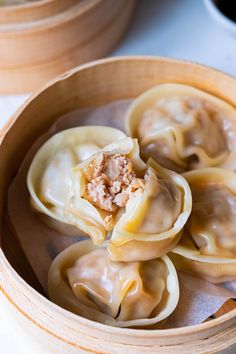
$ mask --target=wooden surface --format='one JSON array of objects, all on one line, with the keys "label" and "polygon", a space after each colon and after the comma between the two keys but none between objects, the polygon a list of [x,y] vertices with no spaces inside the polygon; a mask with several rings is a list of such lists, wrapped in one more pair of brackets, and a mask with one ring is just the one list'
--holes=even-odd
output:
[{"label": "wooden surface", "polygon": [[[93,64],[88,64],[74,70],[51,83],[42,91],[34,96],[31,100],[8,124],[9,130],[4,132],[1,138],[0,155],[1,172],[0,177],[0,201],[1,215],[5,209],[5,201],[6,191],[24,156],[33,141],[49,127],[57,117],[71,110],[79,108],[104,104],[116,99],[135,97],[145,90],[161,82],[175,82],[189,84],[205,90],[222,98],[233,104],[236,100],[236,80],[219,72],[194,64],[158,58],[137,58],[103,60]],[[215,352],[230,346],[236,342],[236,309],[203,324],[177,329],[151,331],[113,328],[89,321],[69,313],[53,304],[29,286],[17,275],[1,252],[0,257],[0,283],[1,289],[11,304],[12,309],[22,324],[45,348],[56,351],[60,345],[61,352],[72,353],[81,352],[124,353],[146,353],[150,352],[169,353],[196,353]],[[2,232],[3,244],[8,234]],[[111,349],[110,342],[114,343]]]},{"label": "wooden surface", "polygon": [[31,92],[56,76],[82,63],[105,56],[113,49],[127,29],[132,17],[135,5],[135,0],[91,0],[81,1],[71,0],[45,0],[25,5],[0,8],[0,93],[22,93]]}]

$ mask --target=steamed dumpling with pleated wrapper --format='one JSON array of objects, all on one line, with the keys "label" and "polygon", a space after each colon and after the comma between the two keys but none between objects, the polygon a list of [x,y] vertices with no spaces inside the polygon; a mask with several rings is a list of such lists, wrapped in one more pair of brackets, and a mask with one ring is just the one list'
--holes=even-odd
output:
[{"label": "steamed dumpling with pleated wrapper", "polygon": [[55,136],[54,140],[59,139],[58,146],[53,144],[54,152],[48,156],[48,147],[52,146],[50,140],[41,148],[33,161],[28,174],[28,185],[33,203],[40,212],[49,216],[49,224],[59,222],[58,228],[73,226],[73,232],[82,232],[90,237],[95,244],[100,244],[109,237],[108,249],[112,260],[125,261],[146,260],[162,256],[171,250],[177,243],[191,210],[191,193],[185,178],[166,170],[151,160],[146,164],[139,156],[139,147],[136,139],[128,138],[122,133],[115,132],[117,139],[113,142],[96,150],[94,146],[88,145],[88,138],[85,139],[86,145],[80,144],[76,151],[82,155],[80,163],[76,164],[67,156],[68,164],[60,157],[60,164],[56,160],[57,154],[66,154],[61,147],[67,143],[62,135]]},{"label": "steamed dumpling with pleated wrapper", "polygon": [[222,167],[229,169],[236,170],[235,142],[236,122],[236,112],[233,106],[218,98],[203,91],[186,85],[174,84],[162,84],[145,92],[135,100],[128,111],[126,118],[126,126],[128,135],[139,139],[142,156],[146,161],[150,156],[162,165],[177,172],[182,172],[194,169],[220,165]]},{"label": "steamed dumpling with pleated wrapper", "polygon": [[134,327],[141,326],[143,327],[155,324],[167,318],[174,310],[177,305],[179,297],[179,287],[177,275],[174,266],[167,256],[149,261],[141,262],[115,262],[111,260],[105,247],[95,247],[91,241],[82,241],[67,248],[54,259],[49,272],[48,281],[48,291],[50,299],[57,304],[68,310],[86,318],[109,325],[119,327]]},{"label": "steamed dumpling with pleated wrapper", "polygon": [[170,171],[165,170],[151,159],[146,165],[140,158],[138,144],[135,139],[126,138],[106,147],[101,151],[72,169],[74,193],[69,210],[70,215],[85,223],[89,219],[94,222],[89,229],[87,224],[87,232],[94,241],[96,235],[107,233],[109,254],[113,260],[124,261],[147,260],[162,256],[174,247],[179,240],[183,227],[187,220],[191,210],[191,193],[188,185],[184,178]]},{"label": "steamed dumpling with pleated wrapper", "polygon": [[171,257],[178,269],[189,272],[214,283],[229,281],[236,279],[236,173],[218,168],[207,168],[188,172],[183,175],[189,183],[192,192],[193,202],[192,213],[184,229],[183,236],[179,244],[172,252]]}]

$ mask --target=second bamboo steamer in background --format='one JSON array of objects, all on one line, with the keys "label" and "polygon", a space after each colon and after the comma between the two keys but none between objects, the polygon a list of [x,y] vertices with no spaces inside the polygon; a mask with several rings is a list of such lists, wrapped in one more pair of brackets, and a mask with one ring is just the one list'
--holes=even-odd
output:
[{"label": "second bamboo steamer in background", "polygon": [[63,0],[41,0],[17,6],[0,6],[0,93],[22,93],[32,91],[54,77],[82,63],[105,56],[109,53],[121,38],[130,23],[136,0]]}]

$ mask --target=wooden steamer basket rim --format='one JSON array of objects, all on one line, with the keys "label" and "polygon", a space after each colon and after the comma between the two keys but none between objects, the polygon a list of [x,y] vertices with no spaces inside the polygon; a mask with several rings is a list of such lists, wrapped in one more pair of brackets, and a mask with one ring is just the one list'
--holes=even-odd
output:
[{"label": "wooden steamer basket rim", "polygon": [[16,25],[16,24],[24,22],[32,22],[58,14],[65,10],[71,6],[76,5],[80,5],[80,9],[81,8],[85,9],[92,6],[97,2],[103,1],[101,0],[91,0],[87,1],[79,0],[38,0],[38,1],[19,4],[6,6],[0,6],[0,26],[7,24],[11,25],[12,24]]},{"label": "wooden steamer basket rim", "polygon": [[[161,82],[172,82],[189,84],[218,96],[232,104],[236,103],[236,79],[221,72],[198,64],[171,59],[155,57],[140,57],[120,57],[100,60],[80,66],[53,80],[35,94],[25,103],[4,127],[0,136],[0,213],[3,213],[6,191],[20,164],[25,153],[34,140],[46,130],[57,117],[57,106],[51,108],[52,112],[45,118],[40,112],[40,107],[46,98],[50,107],[50,102],[59,97],[65,92],[68,96],[62,104],[60,115],[66,113],[70,104],[70,111],[79,107],[98,106],[118,99],[135,97],[147,89]],[[122,353],[129,349],[129,353],[146,352],[151,349],[156,352],[167,353],[172,353],[182,349],[184,353],[195,353],[212,352],[223,349],[236,342],[236,309],[229,312],[213,320],[197,325],[173,329],[155,330],[131,329],[127,328],[123,329],[111,327],[82,318],[59,307],[40,294],[21,278],[7,260],[2,250],[0,250],[0,289],[15,309],[43,331],[45,335],[55,339],[60,339],[62,342],[85,351],[106,353],[111,351],[111,342],[115,343],[116,350]],[[77,88],[77,92],[67,92],[67,86]],[[15,167],[10,163],[14,157]],[[33,112],[35,116],[30,120]]]},{"label": "wooden steamer basket rim", "polygon": [[52,3],[65,1],[63,0],[37,0],[37,1],[21,3],[19,4],[5,5],[1,7],[0,8],[0,12],[4,13],[18,11],[22,9],[29,9],[37,7],[41,7]]},{"label": "wooden steamer basket rim", "polygon": [[[5,9],[0,9],[0,36],[8,36],[24,34],[31,33],[43,31],[44,32],[50,29],[60,25],[67,21],[73,20],[76,16],[85,16],[91,10],[95,11],[96,7],[100,5],[105,0],[90,0],[84,3],[79,3],[75,0],[70,0],[64,4],[67,0],[60,0],[58,1],[63,1],[64,7],[60,6],[55,7],[47,9],[53,11],[46,14],[43,12],[40,13],[35,5],[35,9],[30,8],[30,13],[22,11],[22,17],[19,22],[17,17],[17,23],[13,23],[9,22],[6,24],[3,22],[1,22],[1,15],[5,15]],[[49,3],[49,5],[54,4],[57,0],[41,0]],[[66,12],[67,16],[65,20],[63,12]],[[17,6],[14,6],[18,11],[17,7],[26,5],[25,4]]]}]

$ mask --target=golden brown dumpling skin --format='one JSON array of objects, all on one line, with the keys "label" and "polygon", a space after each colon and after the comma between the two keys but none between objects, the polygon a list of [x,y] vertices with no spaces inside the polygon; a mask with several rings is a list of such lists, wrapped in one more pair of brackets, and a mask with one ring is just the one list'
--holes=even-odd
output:
[{"label": "golden brown dumpling skin", "polygon": [[96,321],[120,327],[141,326],[149,325],[160,321],[167,317],[174,309],[177,304],[179,295],[177,275],[173,266],[167,256],[154,260],[143,262],[115,262],[110,259],[106,248],[95,248],[90,241],[84,241],[71,246],[59,255],[52,264],[49,274],[48,286],[50,299],[65,308],[80,315]]},{"label": "golden brown dumpling skin", "polygon": [[173,251],[174,254],[173,259],[178,268],[189,271],[215,283],[230,280],[236,278],[236,176],[234,172],[224,170],[217,168],[209,168],[190,172],[183,174],[190,186],[192,192],[193,202],[192,213],[185,227],[182,238],[179,244]]},{"label": "golden brown dumpling skin", "polygon": [[231,146],[229,133],[236,118],[236,112],[234,108],[225,102],[213,96],[189,86],[173,84],[162,84],[146,92],[136,99],[127,113],[126,121],[127,131],[130,136],[138,138],[141,149],[142,157],[146,160],[150,157],[154,158],[162,165],[177,172],[181,172],[199,168],[214,166],[224,163],[230,154]]}]

